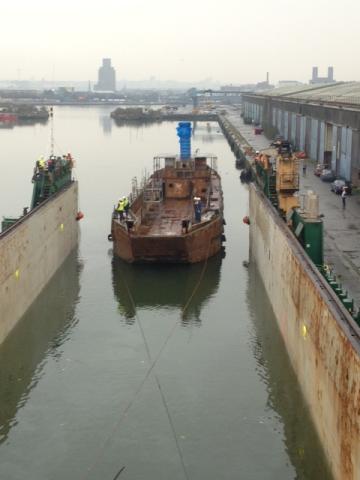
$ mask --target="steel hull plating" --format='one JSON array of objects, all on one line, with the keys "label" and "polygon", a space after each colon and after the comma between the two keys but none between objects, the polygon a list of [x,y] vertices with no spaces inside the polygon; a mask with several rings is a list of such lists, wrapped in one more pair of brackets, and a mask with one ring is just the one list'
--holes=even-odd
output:
[{"label": "steel hull plating", "polygon": [[112,221],[112,235],[114,243],[114,253],[127,262],[152,263],[194,263],[202,261],[216,254],[221,250],[222,242],[222,233],[223,225],[222,218],[219,214],[217,218],[189,233],[181,235],[163,236],[159,235],[153,236],[139,235],[133,234],[128,232],[125,227],[116,220]]}]

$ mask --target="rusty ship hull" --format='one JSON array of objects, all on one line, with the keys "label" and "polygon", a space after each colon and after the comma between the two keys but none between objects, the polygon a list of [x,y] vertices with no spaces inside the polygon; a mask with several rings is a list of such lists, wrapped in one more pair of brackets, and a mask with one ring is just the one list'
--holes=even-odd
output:
[{"label": "rusty ship hull", "polygon": [[194,263],[202,261],[214,255],[220,251],[222,246],[222,220],[218,219],[191,232],[183,235],[143,235],[129,234],[117,220],[113,220],[112,236],[114,240],[114,253],[125,261],[143,263],[149,262],[156,263]]},{"label": "rusty ship hull", "polygon": [[[166,157],[165,162],[165,167],[154,172],[142,190],[130,196],[130,210],[126,217],[120,219],[115,209],[112,218],[110,238],[113,242],[114,254],[126,261],[132,263],[193,263],[200,262],[216,254],[221,250],[224,237],[223,232],[223,198],[220,176],[213,167],[206,164],[207,157],[197,157],[185,162],[175,158]],[[194,211],[194,198],[201,199],[202,209],[201,218],[196,218]]]}]

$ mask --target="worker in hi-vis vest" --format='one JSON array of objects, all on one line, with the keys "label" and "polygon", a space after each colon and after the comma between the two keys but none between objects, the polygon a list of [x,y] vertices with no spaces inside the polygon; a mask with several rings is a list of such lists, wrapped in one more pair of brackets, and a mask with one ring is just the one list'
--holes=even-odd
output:
[{"label": "worker in hi-vis vest", "polygon": [[130,207],[128,198],[124,196],[122,199],[123,199],[124,205],[125,216],[127,217],[128,215],[129,207],[129,205]]},{"label": "worker in hi-vis vest", "polygon": [[124,210],[125,206],[124,201],[123,199],[119,199],[118,204],[116,208],[117,213],[118,212],[120,220],[123,220],[124,218]]},{"label": "worker in hi-vis vest", "polygon": [[40,156],[38,162],[38,167],[39,171],[43,171],[45,168],[46,163],[44,157],[42,156]]}]

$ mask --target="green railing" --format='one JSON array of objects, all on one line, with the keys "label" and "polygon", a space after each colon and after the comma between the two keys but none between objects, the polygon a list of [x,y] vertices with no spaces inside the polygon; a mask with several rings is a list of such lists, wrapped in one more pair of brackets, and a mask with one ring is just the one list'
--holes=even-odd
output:
[{"label": "green railing", "polygon": [[354,300],[349,297],[347,291],[343,289],[342,285],[338,277],[334,273],[329,266],[325,265],[317,265],[321,273],[326,280],[329,285],[336,294],[344,306],[352,316],[356,323],[360,326],[360,308],[356,314],[355,310],[354,305]]},{"label": "green railing", "polygon": [[72,167],[70,163],[64,161],[51,171],[49,170],[38,171],[34,176],[33,181],[34,185],[31,205],[31,209],[35,208],[35,207],[70,183],[71,183]]}]

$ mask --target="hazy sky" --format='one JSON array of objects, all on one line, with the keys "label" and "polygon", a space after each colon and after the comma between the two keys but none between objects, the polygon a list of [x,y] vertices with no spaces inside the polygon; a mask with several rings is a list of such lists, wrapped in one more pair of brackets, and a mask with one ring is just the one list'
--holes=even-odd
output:
[{"label": "hazy sky", "polygon": [[95,80],[102,57],[110,57],[117,72],[117,79],[141,80],[154,76],[161,80],[197,81],[210,77],[223,83],[239,83],[259,81],[265,78],[266,71],[270,71],[270,80],[295,79],[306,81],[310,78],[312,65],[319,65],[319,75],[325,74],[328,65],[334,65],[336,80],[360,80],[360,64],[358,60],[360,5],[359,0],[160,0],[100,0],[94,1],[58,0],[1,0],[0,17],[1,60],[0,79]]}]

